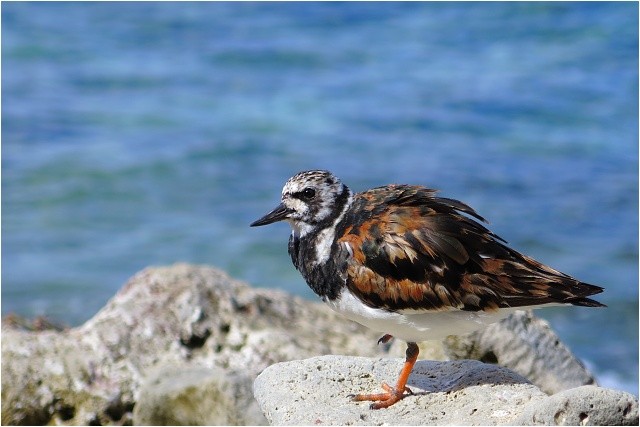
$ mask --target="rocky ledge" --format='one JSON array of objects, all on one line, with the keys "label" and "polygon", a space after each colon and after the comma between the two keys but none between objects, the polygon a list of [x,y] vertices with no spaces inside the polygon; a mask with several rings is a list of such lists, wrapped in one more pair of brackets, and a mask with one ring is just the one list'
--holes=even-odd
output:
[{"label": "rocky ledge", "polygon": [[418,360],[407,384],[413,393],[387,409],[371,410],[368,402],[353,402],[347,397],[352,394],[381,392],[381,380],[393,385],[404,361],[400,359],[389,359],[337,356],[321,356],[298,361],[284,362],[270,366],[259,375],[254,384],[254,393],[269,422],[274,425],[559,425],[638,425],[638,404],[636,398],[628,393],[590,385],[574,388],[549,396],[523,377],[506,368],[471,360],[448,361],[444,362]]},{"label": "rocky ledge", "polygon": [[[306,401],[321,406],[322,392],[335,396],[329,401],[360,418],[365,413],[364,423],[412,424],[409,414],[427,410],[420,424],[449,422],[434,415],[424,399],[450,399],[451,409],[457,404],[455,397],[471,393],[464,384],[453,385],[453,381],[469,381],[479,375],[491,378],[477,386],[506,387],[503,396],[525,392],[520,398],[508,398],[517,405],[518,416],[532,423],[561,424],[574,422],[566,399],[596,381],[542,320],[522,311],[482,332],[441,342],[421,344],[421,360],[410,380],[418,395],[393,406],[406,409],[387,421],[375,421],[381,411],[367,412],[366,405],[341,401],[345,395],[383,380],[393,382],[404,352],[404,343],[376,346],[377,334],[340,317],[320,303],[310,302],[276,290],[255,289],[213,268],[180,264],[169,267],[149,268],[135,275],[94,317],[79,327],[63,330],[27,330],[15,321],[2,323],[2,425],[62,424],[67,425],[190,425],[287,423],[287,419],[275,417],[265,397],[278,396],[278,405],[293,414]],[[594,387],[593,407],[579,421],[590,425],[616,419],[620,423],[639,422],[636,397]],[[277,389],[286,372],[298,372],[305,368],[313,389],[303,385],[298,394]],[[529,394],[568,409],[550,418],[531,408]],[[346,358],[308,359],[284,368],[279,362],[337,354],[348,356],[366,356],[378,359]],[[354,418],[334,418],[327,412],[319,420],[325,424],[344,423]],[[450,360],[471,358],[494,363],[515,371],[476,362],[454,362]],[[264,371],[256,385],[256,394],[261,400],[262,410],[251,393],[254,379]],[[444,382],[437,386],[421,377],[426,372]],[[318,419],[295,418],[297,423],[315,424]],[[451,423],[476,422],[467,418],[449,419]],[[490,423],[492,418],[483,418],[479,423]],[[336,382],[348,387],[341,389],[334,387]],[[615,402],[604,395],[620,397]],[[499,381],[510,376],[519,380]],[[482,413],[491,408],[475,408]],[[541,391],[554,395],[545,398]],[[518,374],[538,387],[528,384]],[[451,388],[442,387],[449,380]],[[272,376],[280,368],[283,373]]]}]

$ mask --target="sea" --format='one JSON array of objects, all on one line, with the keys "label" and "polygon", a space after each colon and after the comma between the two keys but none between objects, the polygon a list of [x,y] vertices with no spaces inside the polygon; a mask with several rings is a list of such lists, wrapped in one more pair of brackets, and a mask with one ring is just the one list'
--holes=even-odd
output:
[{"label": "sea", "polygon": [[490,222],[489,228],[508,241],[510,246],[576,278],[606,288],[598,298],[607,308],[556,307],[537,311],[604,385],[638,394],[638,7],[637,2],[291,2],[5,2],[1,5],[2,105],[2,315],[45,316],[73,327],[92,317],[138,270],[182,262],[213,265],[256,287],[278,288],[312,300],[316,298],[292,265],[287,254],[288,224],[249,229],[249,224],[277,205],[284,180],[302,169],[329,169],[356,191],[390,183],[417,184],[439,189],[443,196],[466,201]]}]

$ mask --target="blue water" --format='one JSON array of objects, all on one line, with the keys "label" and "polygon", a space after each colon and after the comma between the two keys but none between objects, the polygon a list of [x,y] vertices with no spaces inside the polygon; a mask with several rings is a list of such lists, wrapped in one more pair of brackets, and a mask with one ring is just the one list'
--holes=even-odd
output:
[{"label": "blue water", "polygon": [[443,195],[466,201],[491,221],[491,227],[515,248],[576,277],[606,287],[600,299],[609,309],[561,308],[540,311],[569,346],[594,370],[602,384],[638,393],[638,4],[630,3],[7,3],[2,5],[2,311],[30,316],[46,315],[75,326],[94,315],[131,275],[145,267],[182,261],[215,265],[256,286],[280,288],[310,298],[314,297],[288,259],[286,244],[289,232],[286,224],[250,230],[248,224],[276,205],[283,182],[296,171],[311,168],[331,169],[356,191],[396,181],[441,188]]}]

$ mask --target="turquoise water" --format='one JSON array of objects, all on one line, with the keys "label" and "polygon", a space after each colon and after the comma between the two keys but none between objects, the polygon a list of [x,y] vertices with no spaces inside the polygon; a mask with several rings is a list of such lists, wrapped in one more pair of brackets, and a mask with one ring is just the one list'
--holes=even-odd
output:
[{"label": "turquoise water", "polygon": [[3,3],[2,12],[2,311],[30,316],[45,315],[76,325],[93,316],[132,274],[145,267],[182,261],[215,265],[256,286],[277,287],[310,298],[314,297],[287,257],[287,224],[250,230],[248,224],[276,205],[283,182],[296,171],[311,168],[331,169],[356,191],[391,182],[421,184],[441,189],[443,195],[467,201],[491,222],[491,228],[517,249],[585,281],[604,286],[607,309],[562,308],[540,311],[569,346],[596,372],[601,383],[638,393],[638,5],[629,3]]}]

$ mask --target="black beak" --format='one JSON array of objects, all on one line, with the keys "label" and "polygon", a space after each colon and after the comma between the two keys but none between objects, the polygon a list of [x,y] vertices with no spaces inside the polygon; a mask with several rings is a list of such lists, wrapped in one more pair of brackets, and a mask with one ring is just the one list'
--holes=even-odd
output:
[{"label": "black beak", "polygon": [[251,227],[265,225],[273,223],[278,221],[285,220],[291,212],[282,202],[281,204],[261,218],[257,220],[250,224]]}]

